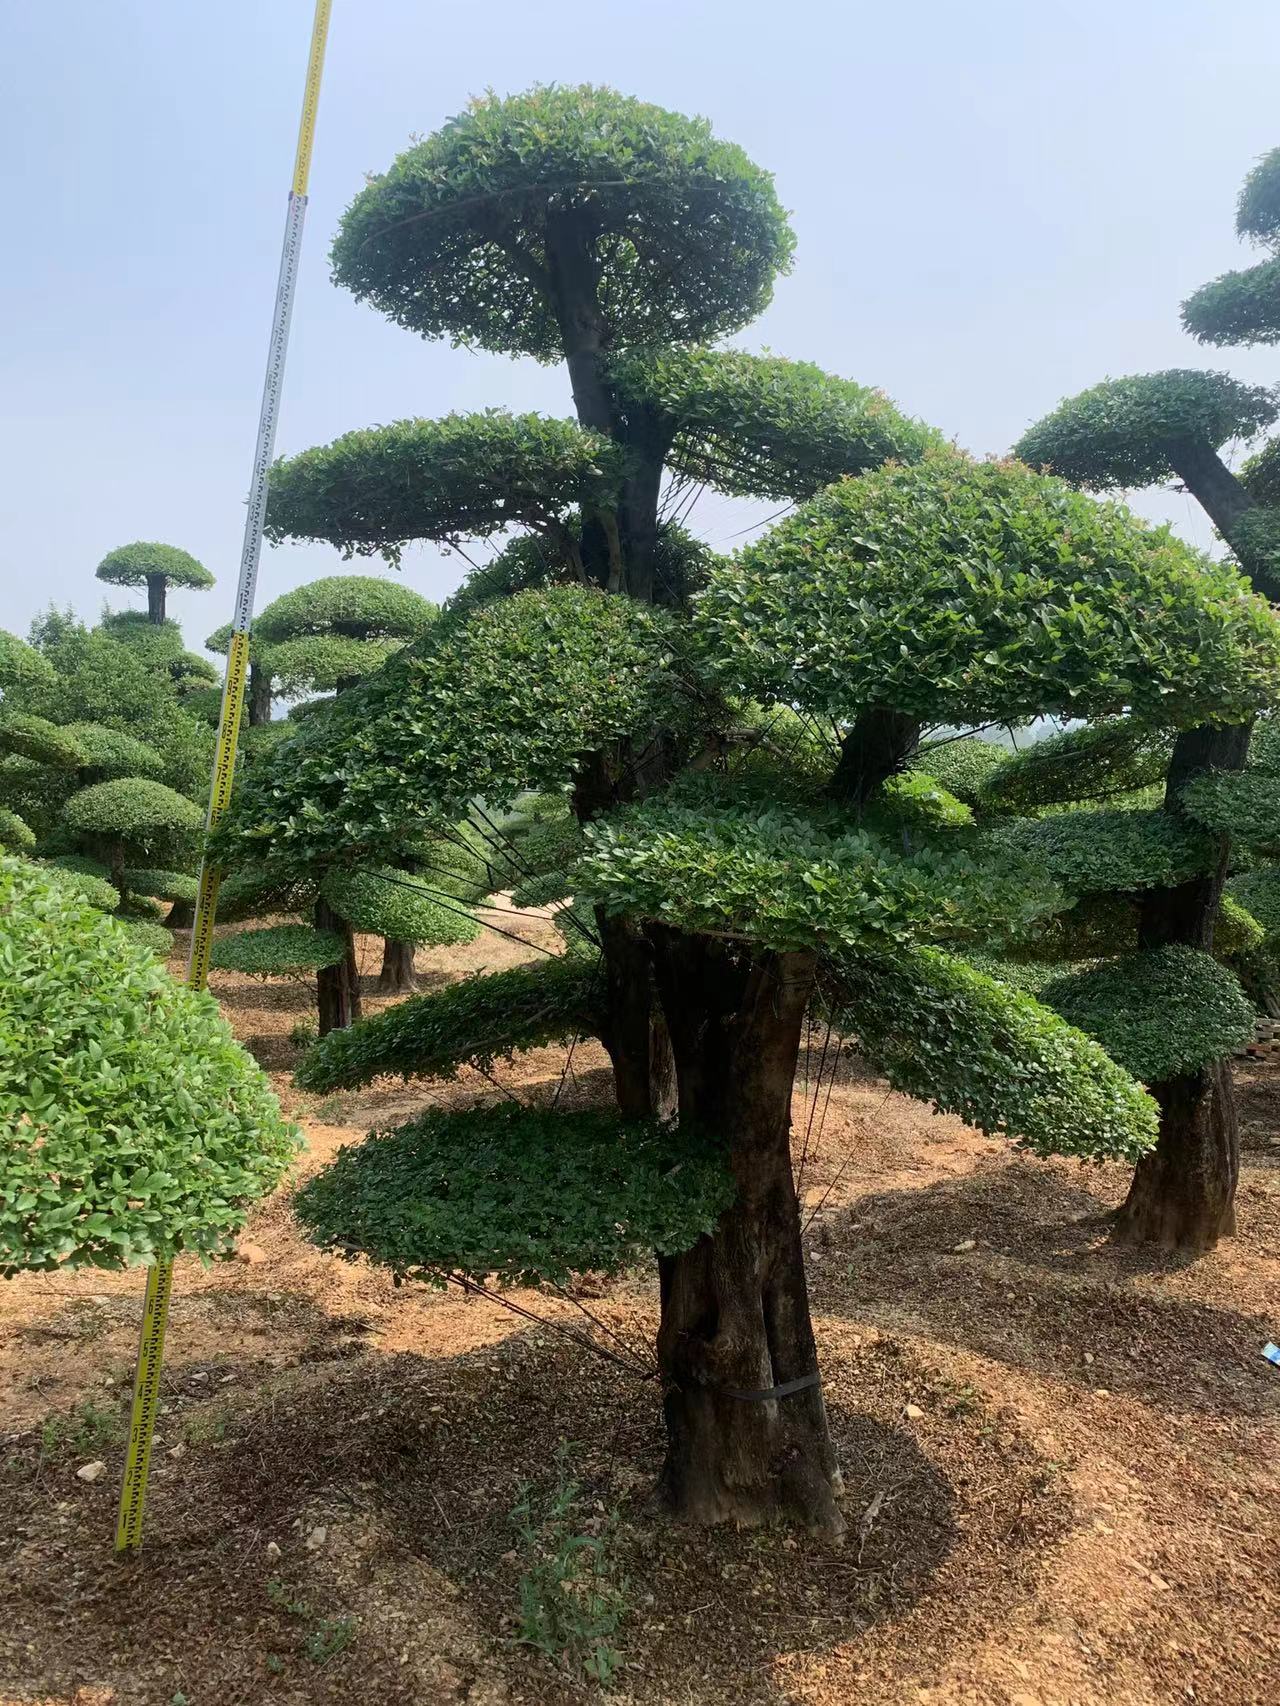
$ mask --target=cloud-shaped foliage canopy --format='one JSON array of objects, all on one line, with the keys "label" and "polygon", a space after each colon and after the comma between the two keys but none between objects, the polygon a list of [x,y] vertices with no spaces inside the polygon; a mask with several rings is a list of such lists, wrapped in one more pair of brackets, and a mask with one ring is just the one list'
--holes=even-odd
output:
[{"label": "cloud-shaped foliage canopy", "polygon": [[289,538],[323,539],[349,556],[378,554],[395,563],[405,543],[420,539],[448,541],[487,536],[510,526],[555,527],[576,507],[612,499],[621,485],[622,453],[608,439],[585,431],[572,422],[532,414],[514,415],[497,409],[475,414],[408,420],[346,434],[332,443],[277,462],[272,471],[265,531],[274,542]]},{"label": "cloud-shaped foliage canopy", "polygon": [[1249,438],[1276,419],[1280,409],[1272,390],[1245,384],[1224,373],[1177,369],[1107,380],[1065,401],[1021,436],[1013,453],[1032,467],[1047,469],[1074,484],[1093,491],[1134,490],[1175,477],[1179,449],[1183,445],[1215,450],[1234,438]]},{"label": "cloud-shaped foliage canopy", "polygon": [[840,717],[863,705],[880,705],[933,722],[975,723],[1054,713],[1083,716],[1122,711],[1172,725],[1242,720],[1274,700],[1280,685],[1280,622],[1231,567],[1212,562],[1118,506],[1100,503],[1015,463],[978,464],[943,455],[913,467],[881,470],[832,486],[720,569],[698,601],[693,622],[708,665],[728,687]]},{"label": "cloud-shaped foliage canopy", "polygon": [[549,86],[505,98],[487,95],[405,153],[358,195],[344,216],[332,253],[334,279],[411,331],[495,350],[557,360],[565,345],[551,302],[552,279],[574,263],[597,275],[608,340],[613,346],[708,339],[746,325],[768,304],[775,275],[788,267],[793,240],[770,178],[737,147],[714,137],[707,120],[685,117],[605,88]]}]

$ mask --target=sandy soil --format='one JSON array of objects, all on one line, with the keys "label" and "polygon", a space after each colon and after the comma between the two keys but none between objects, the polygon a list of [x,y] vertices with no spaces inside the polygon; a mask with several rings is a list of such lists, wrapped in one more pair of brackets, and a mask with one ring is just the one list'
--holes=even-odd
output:
[{"label": "sandy soil", "polygon": [[[286,1188],[258,1209],[234,1263],[179,1266],[144,1554],[117,1564],[110,1544],[141,1285],[136,1275],[29,1276],[0,1288],[0,1706],[235,1706],[248,1702],[571,1706],[602,1695],[584,1672],[517,1643],[521,1579],[532,1565],[509,1515],[526,1487],[536,1506],[571,1476],[573,1523],[599,1541],[622,1613],[611,1698],[640,1706],[971,1704],[981,1706],[1153,1706],[1189,1701],[1273,1706],[1280,1697],[1280,1373],[1259,1352],[1280,1330],[1280,1067],[1241,1069],[1246,1150],[1238,1237],[1195,1264],[1110,1251],[1102,1216],[1124,1193],[1124,1172],[1031,1161],[886,1089],[848,1051],[814,1034],[796,1094],[795,1130],[825,1384],[847,1477],[851,1538],[839,1549],[793,1534],[684,1531],[658,1518],[648,1496],[662,1446],[655,1385],[582,1346],[580,1332],[647,1362],[656,1299],[648,1275],[558,1298],[518,1294],[533,1320],[483,1300],[407,1286],[315,1252],[297,1234]],[[391,1083],[321,1101],[291,1091],[292,1029],[312,1013],[308,988],[216,975],[225,1010],[306,1124],[305,1174],[365,1131],[422,1107],[510,1094],[583,1105],[608,1093],[599,1048],[533,1051],[491,1083],[470,1072],[451,1085]],[[535,951],[489,935],[473,946],[420,955],[425,987]],[[509,920],[535,944],[557,944],[547,925]],[[360,946],[372,989],[377,943]]]}]

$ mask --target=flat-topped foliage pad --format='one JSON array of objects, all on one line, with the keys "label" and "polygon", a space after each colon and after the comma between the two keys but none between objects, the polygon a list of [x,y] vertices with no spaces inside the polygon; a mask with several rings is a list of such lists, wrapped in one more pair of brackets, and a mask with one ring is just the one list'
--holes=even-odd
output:
[{"label": "flat-topped foliage pad", "polygon": [[182,987],[117,925],[35,867],[0,858],[0,949],[7,961],[0,983],[0,1272],[82,1265],[117,1268],[186,1250],[228,1253],[252,1201],[277,1183],[295,1150],[295,1132],[283,1119],[263,1074],[236,1043],[213,998]]},{"label": "flat-topped foliage pad", "polygon": [[1031,812],[1048,805],[1105,800],[1163,782],[1173,748],[1173,736],[1168,730],[1145,726],[1129,718],[1114,718],[1063,731],[1012,754],[982,782],[981,801],[1008,811]]},{"label": "flat-topped foliage pad", "polygon": [[357,1087],[382,1076],[451,1078],[466,1064],[488,1072],[498,1058],[508,1058],[517,1051],[595,1034],[603,1017],[603,990],[599,966],[581,957],[571,956],[514,967],[504,971],[462,980],[439,991],[410,998],[321,1039],[303,1057],[295,1079],[301,1088],[318,1092]]},{"label": "flat-topped foliage pad", "polygon": [[283,924],[221,936],[212,944],[211,965],[216,969],[240,972],[252,976],[304,976],[313,971],[340,963],[346,954],[346,942],[338,932],[317,929],[305,924]]},{"label": "flat-topped foliage pad", "polygon": [[1218,856],[1211,834],[1194,823],[1184,822],[1160,809],[1130,811],[1114,809],[1097,811],[1073,811],[1002,827],[993,833],[1037,863],[1070,894],[1083,895],[1173,886],[1212,869]]},{"label": "flat-topped foliage pad", "polygon": [[342,1148],[336,1161],[298,1191],[295,1212],[315,1242],[351,1258],[364,1255],[396,1272],[442,1283],[449,1273],[509,1285],[568,1282],[577,1271],[616,1273],[660,1254],[684,1251],[711,1228],[735,1195],[731,1177],[718,1145],[656,1122],[623,1124],[614,1112],[573,1112],[501,1103],[460,1112],[432,1110],[395,1130],[373,1133],[362,1145]]},{"label": "flat-topped foliage pad", "polygon": [[0,704],[0,750],[37,764],[73,770],[85,763],[85,751],[69,730],[38,716],[11,710]]},{"label": "flat-topped foliage pad", "polygon": [[1182,945],[1131,955],[1048,984],[1040,999],[1103,1045],[1109,1053],[1140,1081],[1150,1084],[1175,1076],[1192,1073],[1231,1053],[1254,1036],[1254,1009],[1235,977],[1207,954]]},{"label": "flat-topped foliage pad", "polygon": [[481,926],[456,899],[441,891],[431,876],[416,877],[400,870],[359,868],[337,868],[325,877],[320,890],[332,908],[358,931],[381,935],[389,939],[431,947],[461,944],[474,940]]}]

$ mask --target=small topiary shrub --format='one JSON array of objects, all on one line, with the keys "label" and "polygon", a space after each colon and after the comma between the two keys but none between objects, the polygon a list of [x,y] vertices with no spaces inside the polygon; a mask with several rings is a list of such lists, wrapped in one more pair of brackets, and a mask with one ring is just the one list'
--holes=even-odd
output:
[{"label": "small topiary shrub", "polygon": [[479,934],[480,926],[472,917],[462,915],[452,902],[441,903],[436,897],[441,891],[433,876],[419,878],[390,869],[338,868],[326,875],[320,890],[332,908],[358,931],[381,935],[389,939],[434,947],[470,942]]},{"label": "small topiary shrub", "polygon": [[193,1249],[207,1255],[228,1254],[251,1202],[278,1182],[296,1148],[296,1132],[282,1117],[264,1076],[234,1040],[213,999],[180,986],[120,928],[36,866],[0,858],[0,950],[6,973],[0,980],[0,1273],[81,1265],[118,1269]]}]

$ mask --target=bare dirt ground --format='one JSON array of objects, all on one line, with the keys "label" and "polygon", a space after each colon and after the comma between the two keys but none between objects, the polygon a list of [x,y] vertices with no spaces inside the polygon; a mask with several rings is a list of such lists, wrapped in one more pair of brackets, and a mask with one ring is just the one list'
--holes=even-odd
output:
[{"label": "bare dirt ground", "polygon": [[[138,1275],[29,1276],[0,1287],[0,1706],[206,1706],[357,1702],[375,1706],[574,1706],[603,1692],[584,1672],[517,1643],[521,1577],[531,1569],[509,1514],[527,1485],[537,1505],[567,1474],[579,1483],[573,1519],[603,1543],[622,1616],[610,1697],[637,1706],[901,1706],[1161,1706],[1172,1701],[1271,1706],[1280,1700],[1280,1373],[1259,1352],[1280,1330],[1280,1068],[1241,1071],[1246,1150],[1238,1237],[1196,1263],[1110,1251],[1102,1216],[1124,1193],[1124,1171],[1034,1162],[897,1094],[815,1034],[797,1092],[795,1128],[825,1386],[846,1472],[851,1535],[840,1549],[793,1534],[683,1531],[658,1517],[648,1495],[662,1452],[657,1388],[563,1336],[600,1319],[628,1347],[652,1334],[655,1298],[648,1276],[558,1299],[519,1294],[535,1321],[481,1301],[405,1285],[313,1251],[296,1232],[286,1187],[257,1211],[235,1263],[179,1265],[144,1554],[117,1564],[110,1545],[141,1286]],[[366,1130],[429,1104],[515,1094],[581,1105],[607,1093],[604,1056],[593,1046],[530,1052],[495,1085],[470,1072],[453,1085],[389,1083],[319,1102],[290,1090],[291,1029],[312,1012],[308,988],[216,975],[215,993],[306,1126],[305,1175]],[[512,963],[530,950],[489,935],[475,946],[420,955],[426,987],[468,971]],[[554,932],[526,920],[514,926],[550,947]]]}]

